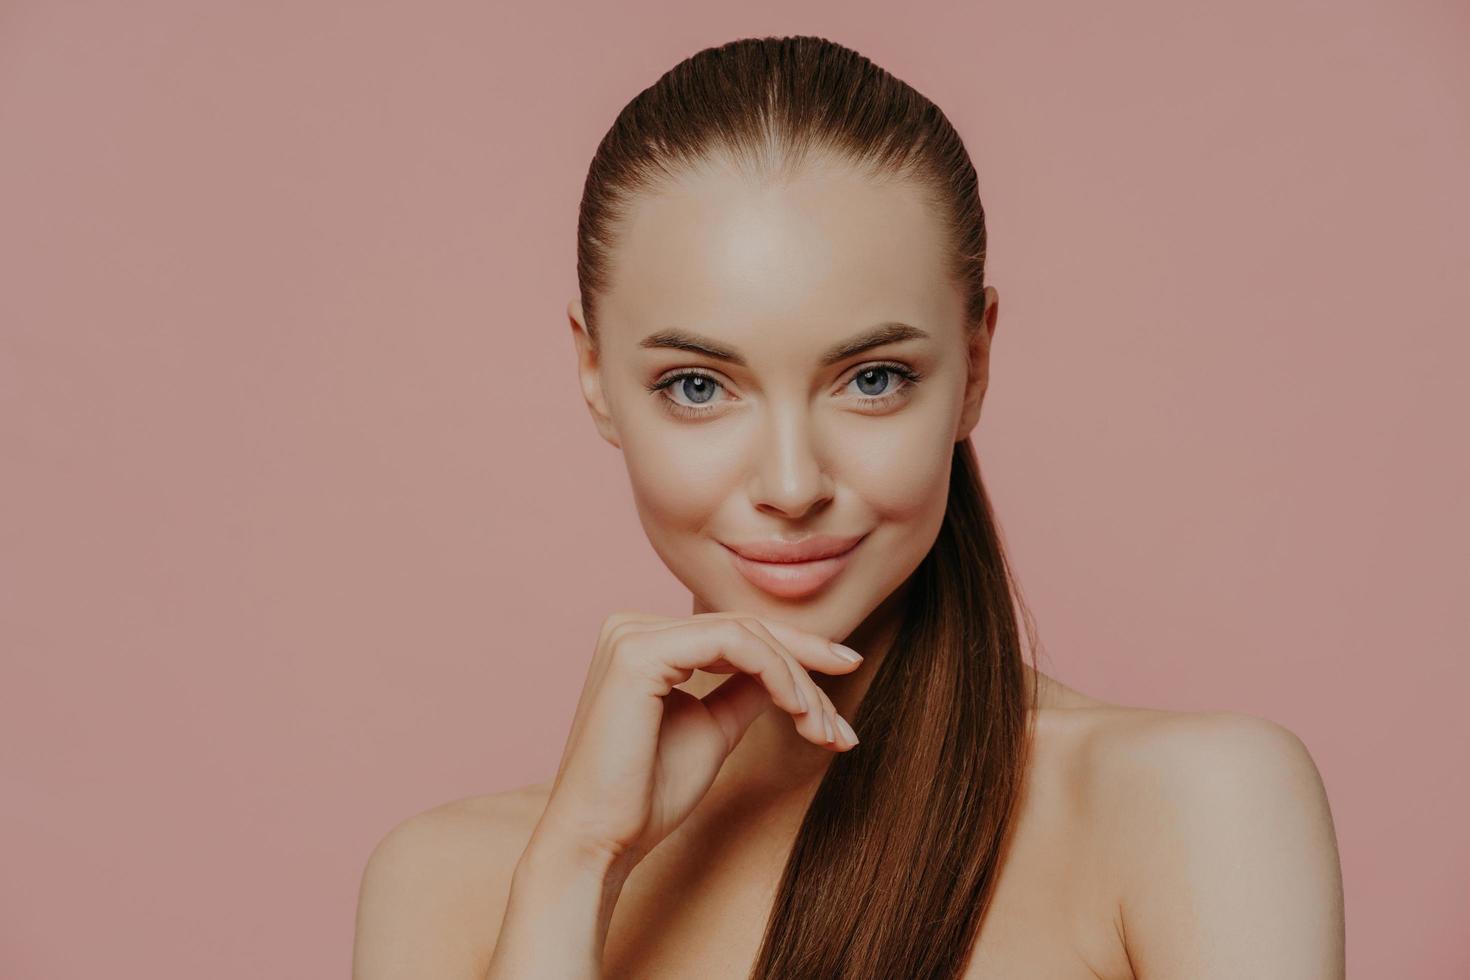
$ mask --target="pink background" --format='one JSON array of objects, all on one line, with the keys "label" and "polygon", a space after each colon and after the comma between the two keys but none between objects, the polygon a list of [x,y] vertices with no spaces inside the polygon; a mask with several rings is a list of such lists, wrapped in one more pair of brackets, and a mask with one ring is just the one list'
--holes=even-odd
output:
[{"label": "pink background", "polygon": [[687,615],[687,597],[642,537],[618,454],[597,437],[576,389],[564,306],[574,293],[575,214],[589,156],[621,105],[698,48],[747,35],[817,32],[866,53],[937,101],[965,136],[980,173],[1001,307],[991,390],[976,444],[1046,650],[1041,666],[1087,693],[1129,704],[1254,712],[1295,730],[1318,760],[1333,806],[1345,872],[1350,976],[1452,978],[1470,973],[1467,724],[1467,452],[1470,13],[1462,2],[1328,2],[834,5],[559,4],[58,2],[11,0],[0,8],[0,657],[0,972],[8,978],[346,976],[360,870],[374,843],[397,821],[437,803],[546,778],[554,768],[599,622],[618,607]]}]

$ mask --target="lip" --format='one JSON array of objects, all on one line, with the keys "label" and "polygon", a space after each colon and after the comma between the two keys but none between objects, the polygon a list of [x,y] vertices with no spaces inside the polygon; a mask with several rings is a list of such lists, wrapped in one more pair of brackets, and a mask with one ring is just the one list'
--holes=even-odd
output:
[{"label": "lip", "polygon": [[734,565],[751,584],[779,598],[801,598],[819,591],[842,571],[858,544],[865,538],[867,534],[844,537],[825,535],[810,536],[794,543],[774,539],[733,545],[720,543],[730,552]]}]

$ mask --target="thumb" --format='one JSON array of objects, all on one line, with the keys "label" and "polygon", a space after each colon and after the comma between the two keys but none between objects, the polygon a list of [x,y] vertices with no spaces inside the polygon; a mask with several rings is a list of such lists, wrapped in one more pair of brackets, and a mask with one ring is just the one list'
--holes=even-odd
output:
[{"label": "thumb", "polygon": [[723,683],[701,699],[703,704],[717,722],[725,735],[728,747],[733,749],[753,720],[773,704],[769,692],[760,680],[750,673],[735,672]]}]

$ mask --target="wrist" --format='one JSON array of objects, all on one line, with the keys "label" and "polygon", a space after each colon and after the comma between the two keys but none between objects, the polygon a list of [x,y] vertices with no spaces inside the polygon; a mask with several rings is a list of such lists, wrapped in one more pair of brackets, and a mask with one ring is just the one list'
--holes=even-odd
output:
[{"label": "wrist", "polygon": [[615,855],[605,849],[593,847],[575,839],[542,832],[538,826],[514,870],[506,908],[487,979],[494,980],[539,976],[592,979],[601,976],[601,961],[611,917],[626,876]]},{"label": "wrist", "polygon": [[548,807],[537,822],[523,856],[525,863],[545,869],[549,874],[581,877],[621,883],[642,855],[634,855],[629,849],[610,844],[570,820],[564,819]]},{"label": "wrist", "polygon": [[616,852],[592,842],[538,828],[529,840],[516,867],[516,875],[521,879],[559,883],[581,888],[594,885],[598,887],[619,886],[626,875],[624,863]]},{"label": "wrist", "polygon": [[582,837],[560,833],[553,826],[538,825],[522,854],[514,872],[513,893],[518,892],[521,899],[537,906],[554,907],[575,906],[592,915],[598,940],[605,936],[607,927],[623,886],[636,861],[629,855]]}]

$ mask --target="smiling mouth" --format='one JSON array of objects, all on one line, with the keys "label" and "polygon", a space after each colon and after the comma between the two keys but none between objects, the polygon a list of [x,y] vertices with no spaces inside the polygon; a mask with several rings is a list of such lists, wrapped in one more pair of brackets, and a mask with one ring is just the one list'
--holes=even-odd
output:
[{"label": "smiling mouth", "polygon": [[863,535],[855,540],[845,551],[824,558],[800,561],[765,561],[747,557],[727,545],[722,545],[730,555],[734,566],[751,584],[776,597],[789,599],[802,598],[820,591],[845,568],[858,546],[867,536]]}]

